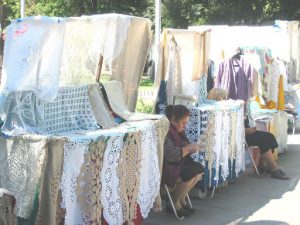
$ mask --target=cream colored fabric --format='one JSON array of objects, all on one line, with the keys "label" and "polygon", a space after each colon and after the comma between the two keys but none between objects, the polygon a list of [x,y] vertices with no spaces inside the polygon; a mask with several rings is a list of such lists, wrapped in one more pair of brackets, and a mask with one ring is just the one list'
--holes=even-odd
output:
[{"label": "cream colored fabric", "polygon": [[110,128],[115,126],[117,125],[114,120],[107,107],[105,102],[101,96],[99,90],[99,84],[94,84],[90,86],[89,85],[89,90],[88,92],[90,104],[93,111],[93,113],[97,121],[101,126],[104,129]]},{"label": "cream colored fabric", "polygon": [[[164,141],[167,134],[168,133],[170,124],[168,119],[166,117],[162,117],[164,118],[154,121],[157,132],[158,137],[157,148],[157,153],[158,157],[160,174],[162,175],[163,160],[164,150]],[[156,199],[153,205],[153,209],[156,211],[162,211],[161,200],[160,194]]]},{"label": "cream colored fabric", "polygon": [[119,57],[121,50],[126,47],[125,42],[132,17],[130,16],[115,14],[104,14],[100,15],[87,16],[67,18],[65,21],[65,31],[63,47],[62,51],[61,72],[59,79],[59,86],[93,83],[95,81],[98,70],[102,65],[100,65],[100,55],[103,56],[105,62],[110,66],[111,66],[113,60]]},{"label": "cream colored fabric", "polygon": [[167,64],[165,77],[166,85],[167,100],[168,104],[173,104],[174,96],[177,94],[182,92],[182,81],[181,66],[177,44],[174,38],[172,38],[168,46],[168,55],[169,55]]},{"label": "cream colored fabric", "polygon": [[163,32],[163,38],[162,42],[164,46],[163,58],[162,75],[162,79],[165,79],[170,55],[168,51],[168,47],[169,43],[173,40],[176,42],[178,54],[179,54],[179,60],[181,67],[181,74],[183,94],[190,95],[194,95],[194,91],[192,90],[196,88],[191,88],[192,81],[198,80],[202,75],[207,73],[208,62],[209,44],[209,34],[205,32],[203,33],[193,31],[172,29],[165,29]]},{"label": "cream colored fabric", "polygon": [[109,82],[103,84],[103,85],[105,89],[109,102],[110,105],[114,113],[115,113],[122,118],[127,121],[133,121],[151,119],[157,120],[155,119],[160,119],[161,117],[160,115],[156,115],[140,113],[133,113],[128,110],[126,105],[125,102],[122,85],[123,84],[119,81],[111,81]]},{"label": "cream colored fabric", "polygon": [[300,80],[300,31],[300,27],[299,29],[300,24],[299,21],[278,21],[279,23],[284,24],[288,27],[289,43],[290,48],[289,49],[290,55],[289,72],[290,80],[293,81]]},{"label": "cream colored fabric", "polygon": [[23,218],[28,218],[33,208],[34,197],[37,189],[41,183],[41,179],[44,174],[44,170],[45,160],[47,156],[47,142],[46,138],[42,136],[27,135],[13,138],[14,139],[8,139],[0,138],[0,186],[10,191],[16,199],[16,216]]},{"label": "cream colored fabric", "polygon": [[46,224],[51,225],[61,224],[61,222],[64,217],[64,210],[60,206],[61,200],[61,196],[59,188],[60,186],[63,164],[63,159],[64,151],[63,146],[65,142],[65,138],[60,138],[56,139],[52,139],[48,141],[48,151],[47,157],[45,161],[45,171],[40,191],[39,200],[39,206],[37,218],[36,225],[42,225]]},{"label": "cream colored fabric", "polygon": [[135,17],[131,17],[130,24],[128,30],[127,37],[124,43],[124,47],[119,55],[112,63],[112,71],[111,80],[121,81],[124,89],[125,99],[124,99],[127,107],[132,113],[135,109],[137,99],[138,89],[139,83],[142,75],[150,45],[151,39],[151,24],[150,20]]}]

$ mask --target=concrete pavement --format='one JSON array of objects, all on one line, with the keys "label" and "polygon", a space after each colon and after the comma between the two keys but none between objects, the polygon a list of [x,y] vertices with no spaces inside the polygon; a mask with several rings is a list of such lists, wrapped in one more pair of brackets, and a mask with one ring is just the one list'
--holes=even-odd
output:
[{"label": "concrete pavement", "polygon": [[291,179],[287,181],[283,181],[270,178],[268,174],[259,179],[251,170],[246,171],[242,176],[238,178],[235,184],[231,184],[226,188],[216,193],[213,199],[209,200],[192,199],[193,206],[196,208],[196,213],[181,221],[177,221],[173,216],[160,212],[159,213],[151,212],[149,216],[144,223],[146,225],[166,225],[170,224],[191,225],[234,225],[238,224],[251,225],[300,225],[300,136],[300,135],[289,135],[288,148],[288,152],[281,154],[278,162],[284,171],[289,175]]}]

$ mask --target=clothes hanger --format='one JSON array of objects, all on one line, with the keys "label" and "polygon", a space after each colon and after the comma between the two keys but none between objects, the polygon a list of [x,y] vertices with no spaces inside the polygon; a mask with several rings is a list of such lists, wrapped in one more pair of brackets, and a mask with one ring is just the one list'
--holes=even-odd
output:
[{"label": "clothes hanger", "polygon": [[233,59],[237,59],[240,60],[241,56],[245,54],[244,53],[243,49],[239,47],[236,51],[236,54],[232,56]]}]

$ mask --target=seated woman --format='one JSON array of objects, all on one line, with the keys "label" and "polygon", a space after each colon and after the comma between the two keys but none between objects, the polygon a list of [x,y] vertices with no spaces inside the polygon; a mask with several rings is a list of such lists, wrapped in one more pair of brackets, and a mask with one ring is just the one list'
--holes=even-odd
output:
[{"label": "seated woman", "polygon": [[[250,146],[258,146],[260,150],[261,160],[260,164],[258,168],[260,172],[262,172],[269,169],[272,177],[277,179],[288,180],[289,178],[279,167],[275,160],[273,155],[274,149],[278,147],[278,144],[273,134],[272,134],[268,132],[261,131],[257,131],[255,127],[255,122],[250,120],[252,119],[248,115],[248,117],[245,121],[245,131],[246,141],[249,147]],[[268,169],[264,166],[265,162],[267,164],[268,168]]]},{"label": "seated woman", "polygon": [[[184,131],[185,127],[189,120],[190,111],[185,106],[181,105],[168,105],[166,108],[166,115],[170,122],[170,127],[164,143],[164,158],[162,179],[162,183],[167,185],[168,187],[175,188],[171,194],[177,213],[179,217],[188,216],[195,211],[187,205],[185,198],[187,194],[197,183],[201,179],[204,170],[201,164],[194,162],[190,156],[191,153],[199,151],[202,147],[197,143],[190,144],[188,139]],[[166,206],[166,212],[172,212],[171,206]]]}]

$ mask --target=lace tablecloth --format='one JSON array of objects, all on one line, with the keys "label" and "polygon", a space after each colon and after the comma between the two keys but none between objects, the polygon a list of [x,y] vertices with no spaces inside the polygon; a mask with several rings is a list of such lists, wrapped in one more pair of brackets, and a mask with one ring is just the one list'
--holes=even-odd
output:
[{"label": "lace tablecloth", "polygon": [[244,112],[243,103],[240,101],[235,101],[229,100],[227,101],[215,102],[201,105],[190,109],[191,113],[190,120],[186,128],[186,133],[191,142],[202,142],[203,147],[203,151],[192,155],[195,161],[201,162],[205,169],[205,175],[201,187],[205,188],[214,186],[223,181],[237,177],[240,172],[245,169],[244,154]]}]

